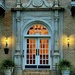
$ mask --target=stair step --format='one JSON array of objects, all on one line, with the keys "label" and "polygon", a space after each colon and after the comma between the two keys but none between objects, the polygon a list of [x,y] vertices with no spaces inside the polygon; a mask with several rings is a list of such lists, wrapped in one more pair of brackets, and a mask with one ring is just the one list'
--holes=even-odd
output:
[{"label": "stair step", "polygon": [[50,75],[50,70],[24,70],[23,73],[23,75]]}]

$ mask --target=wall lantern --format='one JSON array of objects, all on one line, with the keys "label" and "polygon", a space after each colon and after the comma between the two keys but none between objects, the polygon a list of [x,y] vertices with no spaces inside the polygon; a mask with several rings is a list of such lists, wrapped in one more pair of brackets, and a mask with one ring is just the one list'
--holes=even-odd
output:
[{"label": "wall lantern", "polygon": [[70,43],[69,45],[70,40],[68,36],[67,43],[68,48],[70,45]]},{"label": "wall lantern", "polygon": [[8,39],[6,37],[6,45],[4,49],[5,54],[8,54],[9,50],[8,45]]}]

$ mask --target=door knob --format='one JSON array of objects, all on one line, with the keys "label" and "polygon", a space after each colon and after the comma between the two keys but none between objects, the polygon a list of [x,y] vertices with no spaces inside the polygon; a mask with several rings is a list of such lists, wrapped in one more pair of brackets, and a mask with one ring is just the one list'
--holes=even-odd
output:
[{"label": "door knob", "polygon": [[39,55],[39,49],[36,49],[36,55]]}]

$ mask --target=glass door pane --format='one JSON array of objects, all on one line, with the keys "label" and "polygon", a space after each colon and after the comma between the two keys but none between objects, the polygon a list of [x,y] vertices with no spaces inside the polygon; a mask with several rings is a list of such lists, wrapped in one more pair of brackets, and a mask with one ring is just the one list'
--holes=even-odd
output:
[{"label": "glass door pane", "polygon": [[29,35],[34,35],[38,34],[43,35],[48,35],[49,33],[45,26],[44,26],[40,24],[36,24],[31,27],[30,28],[27,33]]},{"label": "glass door pane", "polygon": [[40,62],[41,66],[43,64],[49,64],[49,45],[48,47],[49,43],[49,40],[46,38],[41,38],[40,41],[40,54],[39,52],[40,56]]},{"label": "glass door pane", "polygon": [[28,64],[36,64],[36,39],[30,39],[32,38],[28,39],[27,40],[27,45],[26,58],[27,59],[26,62]]}]

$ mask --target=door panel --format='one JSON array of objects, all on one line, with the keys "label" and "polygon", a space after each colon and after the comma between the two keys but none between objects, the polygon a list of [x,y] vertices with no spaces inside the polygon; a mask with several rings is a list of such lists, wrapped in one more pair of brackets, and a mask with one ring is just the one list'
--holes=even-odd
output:
[{"label": "door panel", "polygon": [[[26,50],[26,67],[34,67],[33,66],[36,68],[41,68],[44,67],[42,68],[48,67],[46,68],[50,67],[49,62],[49,38],[27,38],[26,45],[27,43]],[[29,66],[29,65],[30,65],[31,66]],[[34,66],[34,65],[35,65],[36,66]]]},{"label": "door panel", "polygon": [[27,53],[26,58],[27,59],[26,62],[28,64],[35,64],[36,62],[36,39],[27,39],[27,50],[26,55]]},{"label": "door panel", "polygon": [[50,64],[48,63],[49,61],[49,53],[48,55],[49,51],[49,47],[48,49],[49,42],[47,41],[50,41],[46,38],[41,38],[40,41],[40,64]]}]

